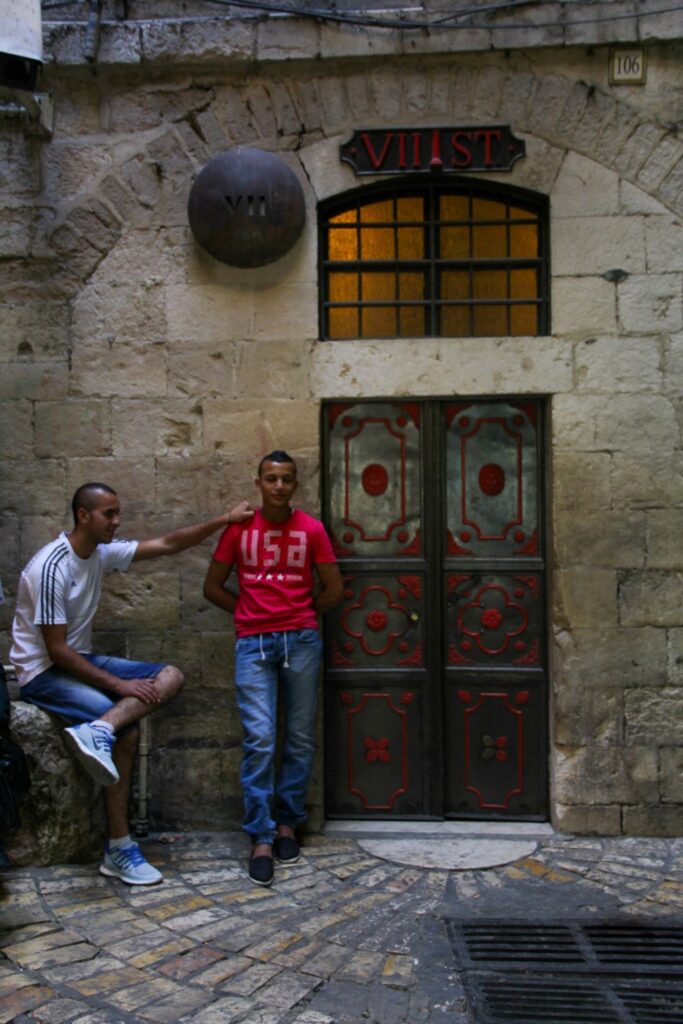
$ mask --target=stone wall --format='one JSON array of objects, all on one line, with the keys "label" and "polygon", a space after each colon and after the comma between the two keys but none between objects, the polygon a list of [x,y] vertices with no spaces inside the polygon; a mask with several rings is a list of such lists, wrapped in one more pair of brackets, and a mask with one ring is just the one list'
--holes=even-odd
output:
[{"label": "stone wall", "polygon": [[[85,479],[104,479],[122,493],[124,536],[151,535],[251,496],[257,456],[275,446],[297,452],[303,473],[302,504],[318,510],[319,402],[326,397],[539,394],[549,396],[552,427],[550,489],[553,541],[551,780],[553,820],[567,830],[665,834],[683,826],[683,732],[676,714],[683,678],[681,371],[683,367],[680,216],[683,211],[683,150],[670,123],[680,117],[680,44],[661,41],[649,46],[648,86],[609,89],[606,46],[517,52],[401,54],[387,44],[369,64],[345,36],[340,59],[306,60],[304,37],[293,52],[285,22],[277,43],[256,53],[233,47],[224,65],[207,44],[178,43],[177,28],[157,29],[158,52],[150,61],[105,46],[95,75],[83,64],[73,27],[55,29],[45,83],[55,93],[55,137],[43,143],[0,121],[3,291],[0,389],[5,465],[1,510],[0,574],[9,600],[0,610],[3,661],[18,571],[34,550],[65,525],[70,494]],[[499,179],[548,194],[551,202],[552,335],[540,338],[445,339],[322,343],[318,341],[316,202],[358,185],[337,149],[355,126],[453,123],[509,122],[527,144],[527,157]],[[212,544],[108,580],[97,639],[112,652],[177,662],[189,680],[184,694],[152,723],[152,816],[157,826],[224,828],[238,823],[239,732],[231,683],[232,638],[223,614],[203,601],[200,588]],[[242,143],[278,152],[302,181],[308,209],[304,235],[284,260],[259,270],[239,270],[216,263],[195,245],[187,225],[186,202],[193,177],[212,155]],[[322,818],[319,771],[312,794],[314,824]],[[103,38],[120,42],[129,26],[115,26]],[[627,272],[620,282],[603,277],[614,268]]]}]

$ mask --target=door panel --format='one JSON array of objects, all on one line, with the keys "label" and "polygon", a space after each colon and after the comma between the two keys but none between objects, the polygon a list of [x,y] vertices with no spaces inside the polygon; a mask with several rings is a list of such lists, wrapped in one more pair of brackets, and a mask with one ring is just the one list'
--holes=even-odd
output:
[{"label": "door panel", "polygon": [[398,817],[420,815],[428,796],[426,789],[427,776],[423,769],[423,762],[428,741],[424,729],[420,686],[412,686],[407,679],[403,686],[383,686],[376,689],[352,688],[339,690],[328,700],[327,737],[328,812],[346,816]]},{"label": "door panel", "polygon": [[418,667],[423,665],[424,636],[423,631],[423,576],[418,574],[344,574],[344,603],[327,615],[328,635],[328,663],[339,670],[360,668],[371,669]]},{"label": "door panel", "polygon": [[546,810],[546,679],[544,537],[542,509],[542,422],[540,403],[530,399],[333,402],[324,409],[325,461],[325,516],[339,557],[344,583],[344,602],[325,617],[326,810],[329,816],[392,818],[411,817],[543,818]]},{"label": "door panel", "polygon": [[420,497],[421,493],[420,410],[416,403],[364,403],[352,405],[333,405],[328,407],[329,445],[328,475],[330,492],[328,525],[338,555],[344,557],[382,558],[420,555]]},{"label": "door panel", "polygon": [[541,628],[542,608],[541,575],[537,573],[499,574],[472,572],[446,574],[446,663],[451,666],[514,668],[521,666],[535,667],[541,664]]},{"label": "door panel", "polygon": [[539,535],[536,406],[528,402],[515,405],[501,402],[461,403],[445,405],[447,510],[446,515],[446,551],[448,556],[469,559],[529,558],[538,555],[542,541]]},{"label": "door panel", "polygon": [[488,677],[485,681],[454,679],[446,688],[447,695],[445,720],[449,760],[456,768],[448,773],[446,798],[449,817],[483,817],[539,818],[543,816],[545,783],[545,774],[543,761],[545,720],[542,686],[522,680],[512,682]]}]

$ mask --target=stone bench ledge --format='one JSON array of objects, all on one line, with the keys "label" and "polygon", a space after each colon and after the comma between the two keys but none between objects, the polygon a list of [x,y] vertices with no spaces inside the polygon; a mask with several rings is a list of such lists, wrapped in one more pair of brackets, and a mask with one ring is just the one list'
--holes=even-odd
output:
[{"label": "stone bench ledge", "polygon": [[11,699],[10,722],[12,737],[22,748],[27,758],[31,777],[31,788],[20,804],[21,828],[5,837],[5,847],[12,862],[19,866],[27,865],[40,866],[67,862],[80,863],[93,861],[101,855],[105,832],[103,802],[100,788],[83,771],[68,751],[63,738],[63,727],[56,718],[39,708],[18,699]]}]

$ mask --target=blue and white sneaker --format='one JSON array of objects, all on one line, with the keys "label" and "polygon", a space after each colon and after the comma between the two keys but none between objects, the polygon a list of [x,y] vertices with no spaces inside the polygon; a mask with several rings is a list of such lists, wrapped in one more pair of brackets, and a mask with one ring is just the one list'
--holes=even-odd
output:
[{"label": "blue and white sneaker", "polygon": [[163,879],[162,874],[145,859],[137,843],[131,841],[130,845],[110,850],[109,843],[106,844],[104,857],[99,869],[100,873],[106,876],[116,877],[130,885],[154,885],[160,883]]},{"label": "blue and white sneaker", "polygon": [[110,754],[116,737],[105,728],[89,723],[65,728],[66,739],[75,755],[94,780],[103,785],[113,785],[119,781],[119,774]]}]

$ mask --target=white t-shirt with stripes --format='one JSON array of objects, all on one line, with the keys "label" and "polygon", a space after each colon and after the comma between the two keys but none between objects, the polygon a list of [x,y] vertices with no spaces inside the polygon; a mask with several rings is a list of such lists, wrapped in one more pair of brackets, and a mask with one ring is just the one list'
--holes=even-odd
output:
[{"label": "white t-shirt with stripes", "polygon": [[10,655],[20,685],[25,685],[51,665],[40,625],[67,624],[67,644],[79,652],[90,652],[92,623],[99,603],[103,571],[128,571],[137,547],[138,541],[113,541],[109,544],[100,544],[89,558],[81,559],[75,553],[66,535],[62,533],[59,537],[38,551],[24,569],[20,579],[13,628],[13,642]]}]

